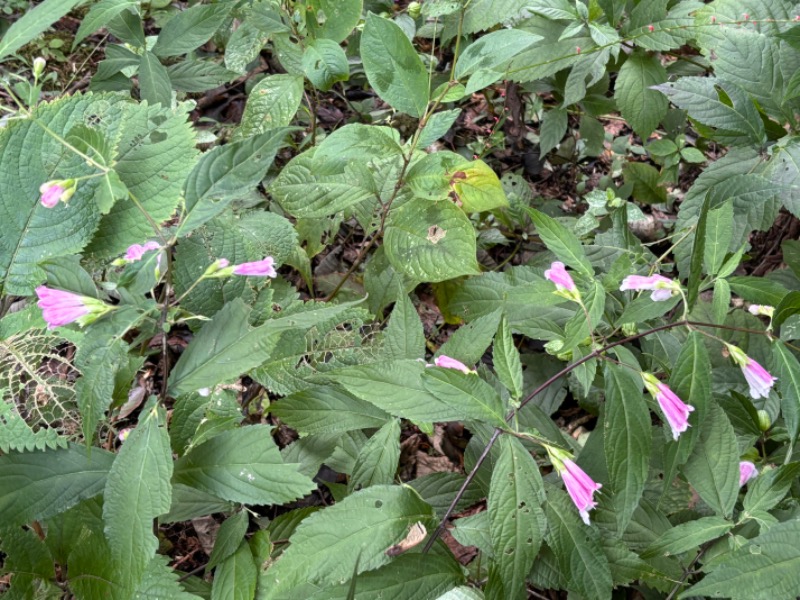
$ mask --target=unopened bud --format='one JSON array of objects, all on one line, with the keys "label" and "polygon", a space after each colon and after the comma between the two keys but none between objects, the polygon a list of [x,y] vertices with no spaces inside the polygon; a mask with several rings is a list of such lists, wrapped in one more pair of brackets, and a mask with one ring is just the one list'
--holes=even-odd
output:
[{"label": "unopened bud", "polygon": [[33,73],[35,78],[37,79],[41,77],[43,73],[46,66],[46,60],[41,57],[36,57],[33,62]]},{"label": "unopened bud", "polygon": [[421,4],[417,1],[409,3],[407,9],[408,15],[415,19],[420,16],[421,10]]},{"label": "unopened bud", "polygon": [[758,417],[759,429],[763,432],[769,430],[772,424],[768,413],[764,410],[757,410]]}]

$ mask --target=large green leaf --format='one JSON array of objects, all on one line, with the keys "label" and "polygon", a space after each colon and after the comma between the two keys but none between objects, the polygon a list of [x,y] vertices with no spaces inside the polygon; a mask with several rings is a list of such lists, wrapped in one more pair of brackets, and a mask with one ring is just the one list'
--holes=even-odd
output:
[{"label": "large green leaf", "polygon": [[590,279],[594,278],[594,271],[577,236],[556,220],[535,209],[527,209],[530,216],[536,226],[536,231],[548,249],[561,261],[580,272]]},{"label": "large green leaf", "polygon": [[520,29],[502,29],[481,37],[465,48],[458,58],[455,70],[455,78],[460,79],[483,69],[493,69],[502,65],[510,60],[516,55],[543,37]]},{"label": "large green leaf", "polygon": [[495,563],[503,589],[503,597],[510,599],[527,597],[525,583],[543,539],[546,528],[545,516],[541,506],[544,501],[544,490],[538,466],[530,454],[518,439],[505,435],[500,438],[500,457],[494,465],[487,504],[490,521],[490,532]]},{"label": "large green leaf", "polygon": [[400,456],[400,420],[392,419],[373,435],[362,448],[355,460],[348,487],[351,491],[376,485],[392,484]]},{"label": "large green leaf", "polygon": [[446,420],[458,420],[473,419],[499,427],[505,427],[504,407],[500,396],[492,386],[473,374],[465,374],[457,370],[444,368],[432,368],[425,371],[422,376],[423,383],[426,389],[441,402],[450,406],[452,416],[461,415],[456,418],[451,418]]},{"label": "large green leaf", "polygon": [[737,498],[739,487],[739,453],[735,433],[724,411],[715,404],[710,404],[707,418],[703,424],[700,436],[683,470],[689,482],[705,502],[720,515],[726,517],[730,516]]},{"label": "large green leaf", "polygon": [[612,591],[612,579],[608,561],[600,546],[597,529],[585,526],[580,519],[575,508],[566,494],[558,489],[548,488],[545,506],[548,525],[547,542],[557,558],[559,567],[568,584],[568,589],[575,591],[585,598],[600,600],[610,600]]},{"label": "large green leaf", "polygon": [[357,398],[335,386],[316,386],[285,397],[270,405],[270,411],[288,425],[302,434],[339,433],[359,429],[366,429],[380,427],[389,419],[389,415],[375,405]]},{"label": "large green leaf", "polygon": [[236,2],[220,2],[214,4],[196,5],[174,15],[163,27],[153,48],[153,52],[160,57],[166,57],[184,54],[193,50],[208,40],[225,20]]},{"label": "large green leaf", "polygon": [[608,364],[605,371],[605,396],[606,400],[603,423],[605,456],[609,474],[611,487],[614,495],[612,500],[617,518],[617,532],[625,531],[644,490],[648,475],[651,449],[651,436],[650,413],[642,395],[641,384],[637,385],[626,369],[620,366]]},{"label": "large green leaf", "polygon": [[147,102],[151,105],[161,105],[167,107],[171,104],[172,95],[170,79],[167,69],[163,66],[158,58],[151,52],[147,51],[142,56],[139,68],[138,78],[141,100]]},{"label": "large green leaf", "polygon": [[72,48],[75,49],[84,38],[106,25],[120,13],[125,10],[130,10],[137,11],[139,4],[137,0],[102,0],[91,6],[89,11],[82,19],[78,30],[73,41]]},{"label": "large green leaf", "polygon": [[684,464],[690,455],[706,422],[710,403],[711,389],[711,365],[704,339],[698,332],[692,332],[684,343],[676,360],[670,379],[670,387],[683,401],[696,409],[689,416],[690,429],[681,434],[677,442],[668,444],[665,450],[664,461],[664,477],[665,493],[670,489],[679,466]]},{"label": "large green leaf", "polygon": [[668,102],[660,93],[650,87],[667,81],[667,73],[657,56],[638,51],[629,55],[619,72],[615,86],[615,99],[622,115],[641,138],[645,139],[653,132],[667,112]]},{"label": "large green leaf", "polygon": [[363,0],[309,0],[306,4],[308,12],[306,22],[310,35],[318,39],[323,38],[331,40],[337,43],[342,42],[349,35],[359,22],[362,12]]},{"label": "large green leaf", "polygon": [[[763,122],[751,98],[740,88],[734,84],[707,77],[684,77],[673,83],[666,83],[654,87],[669,97],[674,104],[688,112],[689,116],[703,124],[718,129],[716,136],[719,140],[729,142],[746,141],[757,145],[763,143],[766,139]],[[723,101],[716,87],[722,88],[732,102],[732,106]]]},{"label": "large green leaf", "polygon": [[800,431],[800,363],[794,354],[782,343],[778,342],[773,345],[772,360],[772,372],[778,379],[777,386],[781,396],[781,411],[789,438],[790,449],[794,444]]},{"label": "large green leaf", "polygon": [[294,117],[301,103],[303,92],[303,78],[298,76],[283,74],[266,76],[254,86],[248,95],[248,100],[239,126],[234,135],[234,139],[240,139],[289,125]]},{"label": "large green leaf", "polygon": [[690,551],[709,541],[717,538],[725,534],[733,527],[734,523],[723,518],[712,516],[683,523],[667,531],[651,544],[642,555],[645,558],[662,555],[672,555]]},{"label": "large green leaf", "polygon": [[91,238],[100,221],[100,213],[93,199],[101,185],[100,177],[80,182],[68,205],[60,204],[50,210],[39,203],[39,186],[48,180],[97,174],[98,169],[88,165],[59,141],[76,126],[86,124],[92,115],[100,121],[92,129],[102,133],[106,140],[116,140],[125,124],[128,106],[121,97],[110,95],[76,95],[36,106],[27,119],[13,119],[0,132],[0,218],[3,223],[3,234],[0,238],[0,274],[2,294],[31,295],[34,287],[44,280],[44,272],[35,264],[50,257],[67,256],[81,251]]},{"label": "large green leaf", "polygon": [[295,157],[281,171],[270,187],[270,191],[276,200],[287,212],[296,217],[313,218],[325,217],[370,199],[377,201],[378,189],[370,172],[362,161],[353,159],[344,164],[337,160],[316,159],[316,151],[312,149]]},{"label": "large green leaf", "polygon": [[258,574],[258,568],[255,563],[254,558],[247,540],[241,540],[237,550],[220,564],[215,571],[211,596],[211,600],[253,600],[255,592]]},{"label": "large green leaf", "polygon": [[76,445],[72,445],[68,448],[21,453],[11,453],[0,456],[0,509],[5,526],[21,525],[34,520],[45,519],[67,510],[81,501],[102,493],[115,455],[95,447],[89,451]]},{"label": "large green leaf", "polygon": [[81,4],[84,0],[46,0],[40,4],[24,13],[9,29],[5,31],[0,42],[0,59],[12,54],[42,33],[49,27],[60,19],[76,6]]},{"label": "large green leaf", "polygon": [[370,13],[367,17],[361,40],[360,52],[367,78],[377,94],[390,105],[397,110],[418,118],[423,116],[429,100],[428,74],[426,69],[408,38],[399,26],[393,22]]},{"label": "large green leaf", "polygon": [[159,425],[158,408],[151,408],[143,412],[137,427],[133,429],[115,459],[107,478],[104,494],[103,515],[106,535],[115,567],[120,574],[120,582],[125,588],[133,590],[138,586],[158,547],[158,540],[153,531],[153,519],[169,511],[171,502],[171,479],[173,467],[169,438],[166,428]]},{"label": "large green leaf", "polygon": [[296,464],[284,464],[279,451],[271,436],[271,428],[264,426],[248,426],[222,433],[197,446],[175,463],[174,481],[193,487],[227,500],[251,504],[281,504],[293,501],[311,492],[316,486],[309,478],[299,473]]},{"label": "large green leaf", "polygon": [[349,597],[350,583],[344,584],[321,590],[307,599],[311,600],[372,600],[383,597],[398,600],[417,598],[426,598],[435,599],[455,586],[465,581],[461,566],[453,557],[433,554],[409,553],[398,556],[390,563],[373,571],[365,572],[354,579],[355,595]]},{"label": "large green leaf", "polygon": [[420,523],[428,529],[436,523],[432,508],[422,501],[414,490],[406,486],[374,486],[353,494],[332,506],[313,514],[302,522],[291,537],[289,546],[275,565],[262,576],[259,586],[259,600],[269,600],[284,595],[294,587],[306,582],[323,585],[345,580],[354,574],[375,569],[390,562],[391,558],[386,555],[386,550],[404,539],[413,525]]},{"label": "large green leaf", "polygon": [[678,598],[706,597],[757,600],[772,600],[776,598],[793,598],[800,595],[800,546],[796,543],[800,532],[800,521],[796,519],[781,523],[769,529],[743,546],[733,551],[728,558],[717,565],[701,581],[682,593]]},{"label": "large green leaf", "polygon": [[387,220],[384,238],[384,245],[388,259],[395,269],[411,277],[427,282],[438,282],[464,275],[477,274],[479,270],[476,258],[476,243],[474,229],[468,217],[459,208],[449,201],[434,202],[421,199],[413,199],[391,212]]},{"label": "large green leaf", "polygon": [[285,322],[271,321],[260,327],[250,328],[248,324],[250,310],[240,299],[228,303],[200,331],[185,350],[170,374],[169,383],[170,395],[177,396],[232,380],[245,372],[258,366],[269,358],[283,331],[290,329],[291,325]]},{"label": "large green leaf", "polygon": [[[128,246],[153,238],[154,232],[150,220],[160,224],[170,218],[178,204],[183,184],[193,165],[196,154],[194,129],[187,119],[191,104],[183,103],[172,109],[143,104],[130,107],[123,132],[118,144],[119,149],[114,170],[133,197],[115,203],[108,214],[104,215],[97,234],[89,247],[90,252],[106,257],[124,252]],[[142,211],[146,211],[150,218],[145,217]]]},{"label": "large green leaf", "polygon": [[325,378],[338,383],[349,392],[362,400],[373,404],[391,415],[419,422],[441,422],[462,420],[465,416],[464,409],[458,406],[453,407],[429,392],[423,382],[424,365],[415,360],[404,360],[362,365],[340,369],[324,376]]},{"label": "large green leaf", "polygon": [[189,174],[184,189],[185,215],[179,231],[180,235],[185,235],[211,219],[225,209],[233,200],[250,192],[261,180],[272,163],[278,150],[283,146],[289,129],[277,128],[266,133],[258,134],[244,140],[216,147],[204,154]]}]

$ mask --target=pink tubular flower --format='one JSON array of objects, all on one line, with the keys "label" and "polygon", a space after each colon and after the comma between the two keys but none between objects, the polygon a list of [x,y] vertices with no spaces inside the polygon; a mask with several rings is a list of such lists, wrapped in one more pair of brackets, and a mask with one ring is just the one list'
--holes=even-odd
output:
[{"label": "pink tubular flower", "polygon": [[574,504],[575,504],[583,521],[588,525],[590,524],[588,511],[597,506],[597,502],[593,501],[593,494],[600,489],[602,485],[593,481],[578,465],[568,458],[561,459],[563,466],[560,470],[556,462],[556,467]]},{"label": "pink tubular flower", "polygon": [[440,356],[436,357],[433,364],[437,367],[459,370],[466,374],[474,373],[474,371],[470,369],[463,363],[453,358],[441,354]]},{"label": "pink tubular flower", "polygon": [[564,263],[556,261],[552,263],[550,269],[546,270],[544,274],[545,278],[554,283],[559,291],[575,292],[576,287],[572,278],[566,270]]},{"label": "pink tubular flower", "polygon": [[75,191],[77,186],[75,181],[71,179],[65,180],[52,180],[44,183],[39,187],[40,197],[40,201],[43,206],[47,208],[53,208],[61,201],[66,202],[71,198]]},{"label": "pink tubular flower", "polygon": [[274,267],[274,260],[270,255],[260,261],[250,262],[233,266],[233,274],[247,276],[254,276],[275,278],[277,273]]},{"label": "pink tubular flower", "polygon": [[39,286],[35,290],[39,300],[37,304],[42,311],[43,318],[48,323],[48,330],[77,321],[80,326],[92,322],[107,312],[113,309],[113,307],[95,299],[65,291],[49,288],[45,286]]},{"label": "pink tubular flower", "polygon": [[694,411],[694,407],[686,404],[665,384],[659,381],[656,377],[649,373],[641,373],[645,386],[650,394],[655,398],[672,431],[673,439],[677,441],[680,435],[690,427],[688,420],[689,413]]},{"label": "pink tubular flower", "polygon": [[749,461],[741,461],[739,464],[739,470],[740,474],[739,481],[739,487],[743,486],[750,480],[756,477],[758,474],[757,468],[755,464]]},{"label": "pink tubular flower", "polygon": [[748,356],[739,347],[729,344],[725,344],[728,350],[732,359],[739,365],[746,380],[749,385],[749,391],[752,399],[768,398],[770,390],[778,379],[773,376],[757,362]]},{"label": "pink tubular flower", "polygon": [[753,315],[756,316],[764,316],[772,318],[775,310],[773,306],[752,304],[748,307],[748,311]]},{"label": "pink tubular flower", "polygon": [[651,299],[654,301],[661,301],[668,300],[676,292],[680,291],[680,286],[676,281],[660,275],[655,274],[650,276],[630,275],[623,280],[619,291],[633,290],[637,291],[648,290],[652,290]]},{"label": "pink tubular flower", "polygon": [[151,250],[160,249],[161,246],[156,241],[148,241],[144,245],[136,244],[129,246],[124,257],[125,261],[134,262],[139,261],[145,253]]}]

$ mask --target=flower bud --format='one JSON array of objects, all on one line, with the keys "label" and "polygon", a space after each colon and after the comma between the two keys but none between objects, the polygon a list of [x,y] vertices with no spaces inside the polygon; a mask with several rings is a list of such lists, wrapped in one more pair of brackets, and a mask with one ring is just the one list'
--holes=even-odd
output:
[{"label": "flower bud", "polygon": [[772,424],[769,414],[764,410],[757,410],[759,429],[763,432],[769,430]]},{"label": "flower bud", "polygon": [[421,4],[415,1],[408,4],[407,11],[409,16],[415,19],[419,17],[421,12]]},{"label": "flower bud", "polygon": [[42,75],[46,66],[46,60],[41,57],[36,57],[33,62],[33,73],[35,78],[39,79]]}]

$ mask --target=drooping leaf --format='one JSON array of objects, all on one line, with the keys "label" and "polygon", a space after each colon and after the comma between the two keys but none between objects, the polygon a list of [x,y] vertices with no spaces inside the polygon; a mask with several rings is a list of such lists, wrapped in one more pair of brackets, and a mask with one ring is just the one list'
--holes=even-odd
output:
[{"label": "drooping leaf", "polygon": [[80,42],[89,35],[107,24],[122,11],[129,10],[137,11],[139,4],[137,0],[102,0],[91,6],[86,16],[81,20],[79,29],[75,36],[72,46],[73,50],[77,47]]},{"label": "drooping leaf", "polygon": [[556,220],[535,209],[527,209],[530,216],[536,226],[537,233],[550,251],[554,253],[559,260],[580,272],[590,279],[594,277],[594,271],[577,236]]},{"label": "drooping leaf", "polygon": [[277,128],[263,134],[258,134],[243,140],[214,148],[204,154],[189,174],[184,187],[185,216],[179,230],[181,235],[185,235],[211,219],[225,209],[237,196],[242,195],[257,185],[272,163],[277,152],[284,144],[288,129]]},{"label": "drooping leaf", "polygon": [[140,96],[143,101],[147,101],[151,105],[161,105],[167,108],[171,103],[172,96],[170,78],[167,70],[161,63],[157,56],[148,51],[143,54],[139,68],[139,75],[138,79],[140,88]]},{"label": "drooping leaf", "polygon": [[384,341],[388,359],[418,359],[424,357],[425,349],[425,338],[422,323],[415,307],[407,295],[401,294],[398,298],[392,311],[389,322],[384,334]]},{"label": "drooping leaf", "polygon": [[452,414],[462,414],[463,418],[447,420],[454,420],[475,419],[499,427],[505,426],[504,409],[499,395],[489,384],[473,374],[465,374],[454,369],[438,368],[432,368],[425,371],[422,376],[423,383],[426,389],[441,402],[451,407]]},{"label": "drooping leaf", "polygon": [[249,600],[254,598],[257,583],[258,571],[249,545],[246,540],[241,540],[235,552],[223,560],[215,571],[212,589],[211,600]]},{"label": "drooping leaf", "polygon": [[662,555],[672,555],[690,551],[709,541],[717,538],[725,534],[734,526],[733,522],[720,517],[705,517],[696,520],[683,523],[667,531],[649,546],[642,555],[645,558]]},{"label": "drooping leaf", "polygon": [[270,406],[270,411],[288,425],[302,434],[337,433],[359,429],[380,428],[389,419],[389,415],[375,405],[357,398],[335,386],[316,386],[285,397]]},{"label": "drooping leaf", "polygon": [[513,398],[517,399],[522,396],[523,384],[523,375],[520,355],[515,345],[507,319],[504,317],[501,321],[494,343],[493,354],[493,363],[499,379],[510,392]]},{"label": "drooping leaf", "polygon": [[308,12],[306,19],[306,24],[312,36],[318,40],[323,38],[339,43],[346,39],[359,22],[362,14],[363,0],[311,0],[307,1]]},{"label": "drooping leaf", "polygon": [[774,343],[772,357],[772,374],[778,378],[777,387],[781,395],[781,411],[786,427],[789,438],[789,447],[792,447],[800,431],[800,363],[794,354],[783,343]]},{"label": "drooping leaf", "polygon": [[27,12],[4,33],[0,42],[0,60],[14,53],[20,48],[34,39],[84,0],[46,0]]},{"label": "drooping leaf", "polygon": [[334,40],[320,39],[306,45],[303,57],[303,65],[306,76],[315,87],[322,91],[329,91],[334,84],[341,81],[346,81],[349,77],[349,64],[343,49]]}]

